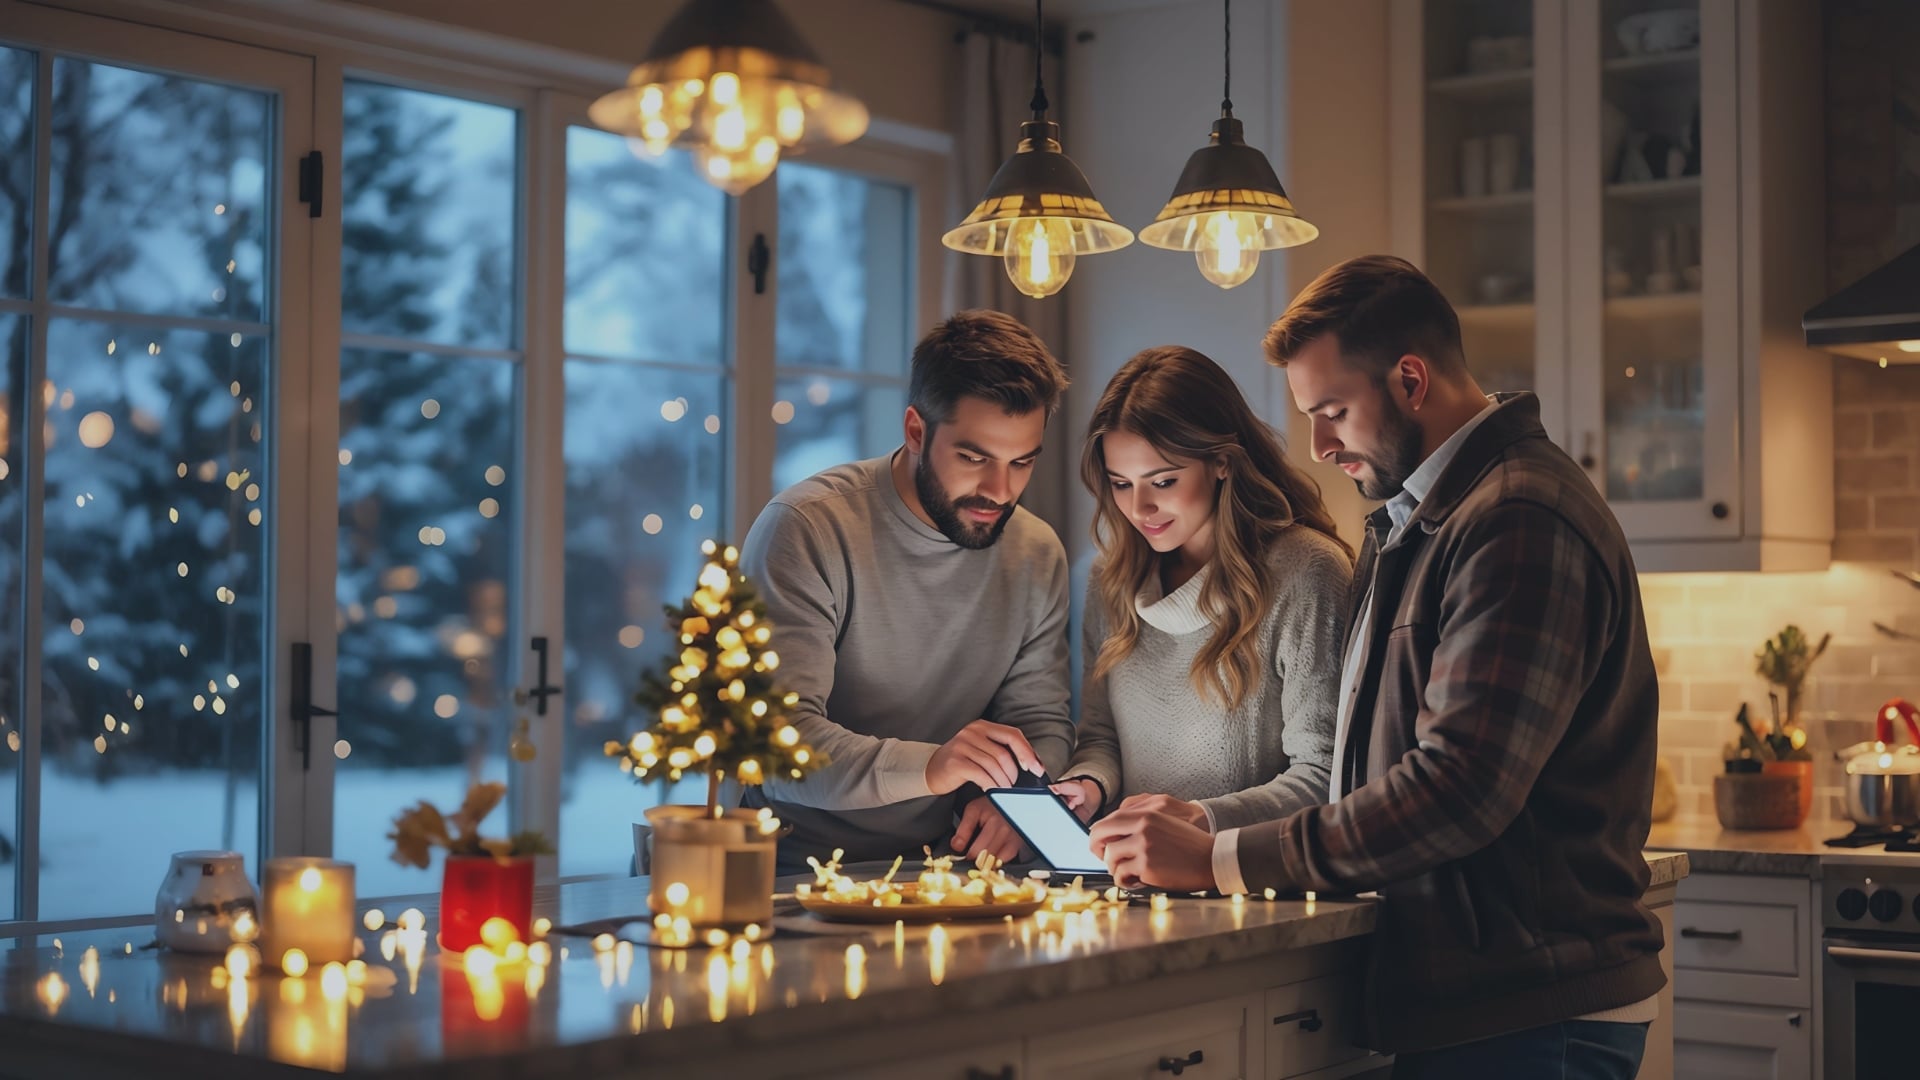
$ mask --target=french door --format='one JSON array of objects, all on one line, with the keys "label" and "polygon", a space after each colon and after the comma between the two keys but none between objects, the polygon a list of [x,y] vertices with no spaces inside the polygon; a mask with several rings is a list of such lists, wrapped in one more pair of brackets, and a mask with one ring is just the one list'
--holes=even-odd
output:
[{"label": "french door", "polygon": [[297,843],[307,793],[287,765],[299,751],[285,736],[290,643],[312,638],[315,603],[304,497],[307,454],[312,228],[297,178],[312,141],[314,68],[308,58],[0,0],[0,388],[0,732],[0,921],[55,925],[109,919],[147,908],[171,850],[230,847],[250,857]]}]

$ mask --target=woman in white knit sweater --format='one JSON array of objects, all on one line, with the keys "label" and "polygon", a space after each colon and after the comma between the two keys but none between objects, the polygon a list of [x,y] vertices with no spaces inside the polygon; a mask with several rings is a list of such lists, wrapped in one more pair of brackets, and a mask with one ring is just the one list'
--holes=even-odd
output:
[{"label": "woman in white knit sweater", "polygon": [[1277,818],[1327,797],[1352,553],[1337,534],[1314,481],[1286,460],[1276,434],[1254,414],[1228,373],[1192,349],[1168,346],[1142,351],[1118,371],[1096,408],[1085,444],[1081,477],[1099,503],[1093,535],[1101,553],[1088,584],[1082,633],[1084,668],[1077,750],[1056,789],[1084,820],[1128,800],[1145,800],[1214,831]]}]

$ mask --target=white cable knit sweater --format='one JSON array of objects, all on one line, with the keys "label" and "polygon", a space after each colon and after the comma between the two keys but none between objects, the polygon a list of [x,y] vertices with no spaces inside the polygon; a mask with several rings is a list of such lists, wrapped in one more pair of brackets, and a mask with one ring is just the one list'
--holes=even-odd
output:
[{"label": "white cable knit sweater", "polygon": [[[1275,601],[1256,637],[1266,676],[1236,710],[1196,693],[1190,678],[1191,664],[1214,630],[1198,603],[1210,566],[1170,594],[1163,596],[1157,574],[1143,588],[1135,603],[1144,623],[1134,652],[1104,678],[1084,682],[1075,756],[1063,776],[1092,775],[1107,787],[1109,810],[1128,794],[1162,793],[1201,804],[1215,831],[1281,818],[1300,808],[1325,802],[1328,794],[1347,599],[1353,570],[1345,552],[1327,536],[1299,524],[1283,532],[1267,554],[1276,572]],[[1106,635],[1105,621],[1090,587],[1081,637],[1086,671],[1090,672]]]}]

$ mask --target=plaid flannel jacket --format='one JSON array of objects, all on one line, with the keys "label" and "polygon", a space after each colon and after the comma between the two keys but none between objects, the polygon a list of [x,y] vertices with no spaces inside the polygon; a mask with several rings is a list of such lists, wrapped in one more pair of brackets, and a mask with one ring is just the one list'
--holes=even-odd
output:
[{"label": "plaid flannel jacket", "polygon": [[1611,512],[1580,468],[1546,437],[1533,394],[1501,395],[1495,410],[1468,438],[1391,547],[1385,508],[1372,515],[1355,583],[1356,601],[1373,582],[1373,619],[1350,634],[1348,648],[1363,650],[1348,742],[1335,750],[1350,793],[1338,802],[1241,831],[1239,865],[1248,887],[1347,893],[1378,889],[1384,897],[1368,982],[1368,1043],[1382,1050],[1426,1049],[1534,1027],[1644,1000],[1662,987],[1662,927],[1642,902],[1656,742],[1657,685],[1629,548]]}]

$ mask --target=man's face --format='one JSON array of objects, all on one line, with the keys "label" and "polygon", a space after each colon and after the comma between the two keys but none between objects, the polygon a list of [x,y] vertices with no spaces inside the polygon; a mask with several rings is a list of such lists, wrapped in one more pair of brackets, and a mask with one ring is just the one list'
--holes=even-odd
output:
[{"label": "man's face", "polygon": [[907,437],[909,450],[917,450],[919,456],[915,471],[916,492],[923,508],[939,530],[958,546],[974,549],[987,548],[997,541],[1032,475],[1032,467],[1041,450],[1046,418],[1044,410],[1009,416],[996,404],[970,396],[961,398],[947,421],[927,430],[914,410],[908,410]]},{"label": "man's face", "polygon": [[1349,364],[1341,355],[1335,335],[1324,334],[1304,347],[1286,366],[1287,379],[1297,407],[1311,419],[1311,451],[1316,460],[1335,462],[1353,480],[1364,497],[1376,500],[1392,499],[1424,458],[1424,434],[1389,381],[1377,379]]}]

